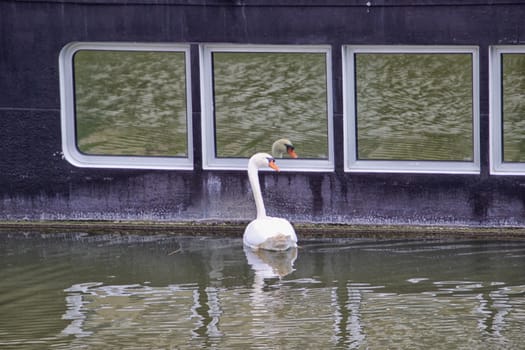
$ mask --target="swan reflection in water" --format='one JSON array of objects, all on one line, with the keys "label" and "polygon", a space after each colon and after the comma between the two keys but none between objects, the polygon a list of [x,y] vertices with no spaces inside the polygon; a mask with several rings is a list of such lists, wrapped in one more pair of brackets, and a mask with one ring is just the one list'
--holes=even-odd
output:
[{"label": "swan reflection in water", "polygon": [[271,251],[262,249],[254,250],[248,247],[244,246],[244,250],[249,265],[251,266],[255,273],[255,283],[261,282],[264,283],[264,279],[277,278],[282,278],[291,273],[295,270],[293,266],[295,261],[297,258],[297,248],[294,247],[284,251]]},{"label": "swan reflection in water", "polygon": [[290,274],[294,271],[294,263],[297,258],[297,248],[294,247],[284,251],[271,251],[260,249],[255,251],[245,246],[244,250],[248,263],[254,271],[254,279],[250,295],[250,312],[252,315],[252,325],[251,330],[254,337],[272,333],[271,326],[273,322],[269,322],[268,317],[278,322],[279,316],[285,309],[290,307],[288,288],[280,283],[282,278]]}]

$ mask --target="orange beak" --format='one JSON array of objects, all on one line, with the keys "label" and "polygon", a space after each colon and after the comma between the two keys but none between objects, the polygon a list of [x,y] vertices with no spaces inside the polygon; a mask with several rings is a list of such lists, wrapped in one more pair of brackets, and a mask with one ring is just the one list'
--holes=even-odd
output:
[{"label": "orange beak", "polygon": [[298,156],[293,148],[288,148],[287,152],[290,156],[290,157],[294,158],[298,158]]},{"label": "orange beak", "polygon": [[271,168],[277,171],[281,171],[280,170],[276,163],[274,159],[270,159],[268,164],[270,168]]}]

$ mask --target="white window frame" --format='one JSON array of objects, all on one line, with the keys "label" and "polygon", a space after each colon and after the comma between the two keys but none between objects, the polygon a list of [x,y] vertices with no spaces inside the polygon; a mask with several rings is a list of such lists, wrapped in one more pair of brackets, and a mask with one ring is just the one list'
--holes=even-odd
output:
[{"label": "white window frame", "polygon": [[494,175],[525,175],[525,162],[503,162],[503,137],[502,110],[501,112],[502,102],[501,98],[502,90],[501,61],[502,54],[511,53],[521,53],[525,54],[525,45],[501,45],[490,47],[489,64],[489,97],[490,103],[489,124],[490,140],[489,144],[490,152],[490,173]]},{"label": "white window frame", "polygon": [[326,57],[327,117],[328,159],[301,159],[300,149],[296,149],[300,157],[296,159],[279,159],[278,161],[281,171],[322,172],[334,172],[333,127],[332,86],[331,51],[331,47],[326,45],[263,45],[241,44],[201,44],[200,49],[200,69],[202,124],[202,146],[203,170],[246,170],[249,158],[217,158],[215,146],[213,81],[212,62],[212,52],[218,52],[279,53],[324,53]]},{"label": "white window frame", "polygon": [[[475,46],[405,46],[383,45],[344,45],[342,49],[343,65],[343,85],[344,107],[343,113],[344,117],[344,172],[406,173],[431,173],[454,174],[480,174],[479,108],[479,48]],[[457,161],[421,161],[389,160],[385,161],[371,160],[357,160],[357,144],[355,86],[355,55],[359,53],[416,53],[420,54],[427,53],[467,53],[472,55],[472,77],[473,81],[472,104],[473,160],[469,162]]]},{"label": "white window frame", "polygon": [[[190,64],[190,45],[176,44],[150,43],[91,42],[72,42],[63,47],[59,56],[61,108],[62,146],[65,159],[77,167],[112,168],[157,169],[170,169],[193,170],[193,162],[192,119]],[[135,51],[185,52],[186,87],[187,137],[187,157],[146,156],[91,155],[80,152],[77,146],[75,123],[76,118],[75,109],[73,58],[75,53],[81,50]]]}]

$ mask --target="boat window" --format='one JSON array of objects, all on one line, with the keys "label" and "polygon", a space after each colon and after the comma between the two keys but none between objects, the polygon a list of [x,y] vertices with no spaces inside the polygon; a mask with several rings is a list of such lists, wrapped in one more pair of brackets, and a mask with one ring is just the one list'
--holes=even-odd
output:
[{"label": "boat window", "polygon": [[344,51],[345,141],[345,171],[362,172],[468,173],[479,173],[478,47],[390,46],[345,46]]},{"label": "boat window", "polygon": [[201,75],[203,103],[202,119],[203,131],[203,167],[207,169],[245,169],[249,158],[256,152],[271,152],[274,141],[284,138],[291,141],[298,155],[298,159],[290,159],[285,155],[278,160],[282,170],[321,171],[333,171],[332,131],[331,60],[329,47],[321,46],[294,46],[214,45],[201,45]]},{"label": "boat window", "polygon": [[490,64],[491,80],[490,86],[491,96],[491,111],[490,116],[491,130],[491,174],[525,175],[525,138],[524,134],[525,126],[525,46],[496,46],[491,48],[491,60]]},{"label": "boat window", "polygon": [[63,48],[60,57],[63,137],[64,155],[73,165],[91,167],[151,168],[168,169],[193,169],[192,153],[189,82],[189,46],[153,44],[72,43]]}]

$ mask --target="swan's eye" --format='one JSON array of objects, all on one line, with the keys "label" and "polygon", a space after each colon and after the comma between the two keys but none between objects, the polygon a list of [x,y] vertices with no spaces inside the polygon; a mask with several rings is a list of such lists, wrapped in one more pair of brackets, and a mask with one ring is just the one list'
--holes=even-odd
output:
[{"label": "swan's eye", "polygon": [[267,157],[268,165],[269,167],[277,171],[279,171],[279,167],[277,165],[274,158],[270,157]]},{"label": "swan's eye", "polygon": [[294,146],[287,144],[286,146],[287,150],[290,150],[292,151],[296,148]]}]

